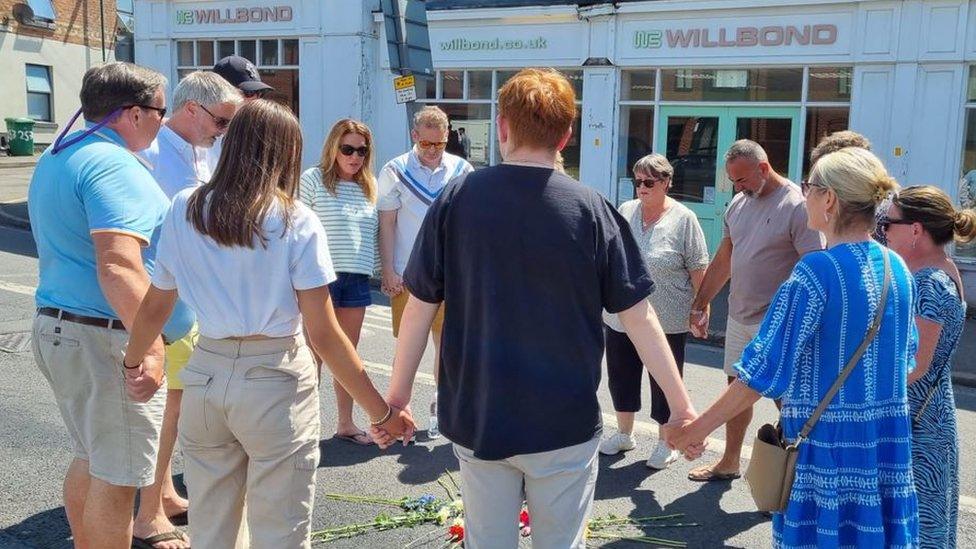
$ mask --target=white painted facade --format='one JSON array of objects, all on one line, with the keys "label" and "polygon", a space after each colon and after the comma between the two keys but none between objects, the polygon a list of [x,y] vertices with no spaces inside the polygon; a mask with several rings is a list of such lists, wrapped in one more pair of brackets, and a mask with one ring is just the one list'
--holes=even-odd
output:
[{"label": "white painted facade", "polygon": [[[808,105],[806,80],[811,70],[850,67],[849,128],[867,135],[878,154],[901,184],[935,184],[957,198],[963,167],[962,153],[969,73],[976,60],[976,0],[911,0],[897,1],[769,0],[761,5],[747,0],[663,0],[579,8],[575,5],[428,11],[430,38],[435,69],[443,71],[511,70],[533,65],[583,71],[579,160],[579,179],[615,200],[623,199],[621,133],[621,95],[623,76],[630,70],[657,71],[653,114],[670,105],[721,106],[704,102],[682,103],[662,99],[662,71],[672,68],[735,69],[792,67],[803,69],[803,99],[788,104],[797,110],[802,137]],[[300,42],[300,116],[305,133],[305,165],[314,164],[330,124],[343,117],[361,118],[375,130],[379,165],[409,147],[405,106],[396,104],[378,2],[353,0],[254,0],[195,2],[176,0],[136,0],[136,61],[159,69],[176,80],[175,50],[177,40],[254,37],[298,38]],[[277,7],[288,6],[294,15],[289,22],[177,24],[177,10]],[[963,256],[969,296],[976,296],[976,264]],[[809,143],[792,148],[796,161],[790,175],[796,179]],[[495,103],[487,99],[483,110],[491,115],[473,123],[493,125]],[[498,161],[493,139],[488,139],[486,158]],[[731,106],[779,106],[783,103],[742,103]],[[495,90],[499,72],[489,77]]]}]

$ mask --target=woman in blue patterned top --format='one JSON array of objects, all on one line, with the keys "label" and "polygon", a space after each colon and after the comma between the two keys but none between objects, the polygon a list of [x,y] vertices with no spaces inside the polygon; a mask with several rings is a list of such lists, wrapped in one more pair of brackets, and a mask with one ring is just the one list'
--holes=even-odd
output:
[{"label": "woman in blue patterned top", "polygon": [[888,236],[888,245],[903,258],[914,275],[917,293],[915,311],[919,340],[915,369],[908,377],[908,393],[912,423],[912,454],[914,479],[919,501],[920,547],[955,548],[959,496],[957,419],[951,379],[951,360],[962,333],[965,320],[965,303],[959,270],[945,252],[945,246],[955,238],[965,243],[976,238],[976,213],[972,210],[957,211],[949,197],[943,191],[931,186],[917,186],[905,189],[894,198],[886,220],[881,224]]},{"label": "woman in blue patterned top", "polygon": [[877,311],[884,277],[883,254],[890,254],[891,285],[878,334],[805,441],[800,443],[795,480],[785,512],[773,514],[773,547],[914,547],[918,539],[917,506],[911,467],[910,424],[907,399],[907,376],[914,366],[916,334],[912,311],[913,289],[911,274],[903,260],[871,239],[876,205],[897,185],[874,154],[858,148],[846,148],[819,158],[804,189],[810,227],[825,233],[829,249],[804,255],[775,296],[756,337],[747,347],[736,367],[739,377],[704,414],[670,441],[678,449],[704,440],[710,432],[762,397],[782,399],[782,424],[786,438],[793,441],[864,338]]},{"label": "woman in blue patterned top", "polygon": [[[325,228],[329,249],[338,277],[329,287],[337,318],[345,334],[356,347],[358,343],[366,309],[371,303],[369,278],[373,274],[377,256],[378,218],[376,207],[377,187],[372,168],[373,142],[371,132],[365,124],[351,119],[342,119],[334,125],[325,141],[319,166],[309,169],[302,174],[299,187],[299,199],[315,212]],[[341,385],[333,380],[338,412],[336,438],[361,445],[372,445],[370,437],[355,425],[352,415],[353,399]]]}]

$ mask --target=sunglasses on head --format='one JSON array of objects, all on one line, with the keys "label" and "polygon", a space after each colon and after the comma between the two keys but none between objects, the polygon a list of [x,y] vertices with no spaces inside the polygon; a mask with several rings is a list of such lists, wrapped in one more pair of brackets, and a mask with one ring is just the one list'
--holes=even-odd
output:
[{"label": "sunglasses on head", "polygon": [[419,147],[423,149],[427,149],[434,148],[439,149],[443,149],[447,146],[447,141],[437,142],[422,140],[418,142]]},{"label": "sunglasses on head", "polygon": [[200,108],[209,115],[210,115],[218,129],[223,130],[227,128],[230,124],[231,120],[227,118],[221,117],[215,115],[204,106],[201,103]]},{"label": "sunglasses on head", "polygon": [[369,150],[367,146],[358,147],[354,147],[346,144],[342,144],[339,147],[339,152],[345,156],[350,156],[354,154],[354,153],[363,158],[365,158]]},{"label": "sunglasses on head", "polygon": [[667,177],[662,177],[660,178],[635,178],[633,181],[635,188],[639,188],[642,186],[651,189],[658,183],[665,182],[667,179]]}]

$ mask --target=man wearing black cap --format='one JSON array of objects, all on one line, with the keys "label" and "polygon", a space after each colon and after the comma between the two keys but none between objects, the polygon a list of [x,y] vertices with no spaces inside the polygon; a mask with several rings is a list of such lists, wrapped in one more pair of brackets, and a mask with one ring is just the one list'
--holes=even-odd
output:
[{"label": "man wearing black cap", "polygon": [[[245,102],[264,97],[268,92],[276,90],[271,86],[262,82],[257,68],[252,62],[241,56],[228,56],[219,60],[212,70],[242,92]],[[221,135],[207,152],[207,163],[211,173],[215,172],[221,154],[223,137]]]},{"label": "man wearing black cap", "polygon": [[274,91],[273,87],[261,81],[259,73],[255,65],[244,57],[236,56],[227,56],[218,61],[212,70],[242,91],[246,99],[262,98],[268,91]]}]

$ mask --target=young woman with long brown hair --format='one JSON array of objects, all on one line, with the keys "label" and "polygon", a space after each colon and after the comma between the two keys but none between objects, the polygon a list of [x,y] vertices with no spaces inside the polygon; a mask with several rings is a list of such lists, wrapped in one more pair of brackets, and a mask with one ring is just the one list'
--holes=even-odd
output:
[{"label": "young woman with long brown hair", "polygon": [[[376,180],[372,170],[373,145],[371,132],[365,124],[351,119],[342,119],[334,125],[323,146],[320,164],[304,172],[299,183],[299,199],[315,213],[323,226],[328,238],[328,246],[338,278],[328,286],[340,326],[355,348],[358,344],[366,309],[372,302],[370,292],[369,279],[376,267],[378,220],[376,205]],[[355,424],[352,414],[354,400],[338,381],[333,380],[338,416],[335,438],[362,445],[372,444],[370,437]]]},{"label": "young woman with long brown hair", "polygon": [[196,546],[219,549],[235,547],[245,504],[251,544],[257,547],[309,547],[310,521],[319,453],[319,404],[316,368],[301,331],[303,322],[309,344],[371,418],[371,423],[394,435],[413,425],[409,415],[388,406],[374,388],[334,313],[327,285],[335,279],[323,228],[310,210],[295,199],[299,179],[302,138],[297,120],[285,107],[259,99],[244,106],[229,127],[214,176],[208,184],[178,193],[162,228],[154,278],[136,317],[123,365],[135,370],[171,311],[177,295],[198,315],[200,340],[181,376],[185,385],[179,429],[185,456],[187,485],[194,504],[188,515]]}]

